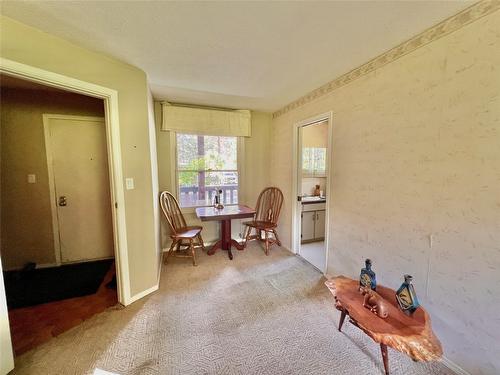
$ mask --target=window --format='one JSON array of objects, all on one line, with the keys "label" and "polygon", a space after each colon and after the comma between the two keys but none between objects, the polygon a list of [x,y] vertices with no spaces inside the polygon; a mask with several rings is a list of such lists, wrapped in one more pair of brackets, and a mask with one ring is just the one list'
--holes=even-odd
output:
[{"label": "window", "polygon": [[303,175],[308,176],[325,176],[326,172],[326,148],[304,147],[302,154],[302,167]]},{"label": "window", "polygon": [[176,171],[179,202],[181,207],[208,206],[212,204],[214,195],[218,189],[222,189],[222,203],[225,205],[238,203],[239,180],[238,167],[238,137],[208,136],[176,133],[177,167]]}]

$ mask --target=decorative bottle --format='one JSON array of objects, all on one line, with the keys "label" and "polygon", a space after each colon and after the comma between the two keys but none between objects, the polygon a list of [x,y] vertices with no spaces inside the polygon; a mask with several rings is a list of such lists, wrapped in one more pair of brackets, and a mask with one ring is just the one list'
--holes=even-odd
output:
[{"label": "decorative bottle", "polygon": [[375,273],[371,268],[372,263],[370,259],[366,259],[365,262],[365,268],[361,268],[360,279],[360,287],[369,287],[373,290],[376,290],[376,277]]},{"label": "decorative bottle", "polygon": [[405,314],[410,315],[417,309],[419,305],[420,305],[412,283],[412,279],[413,279],[411,275],[404,275],[404,281],[396,293],[396,299],[401,309]]},{"label": "decorative bottle", "polygon": [[218,189],[214,197],[214,202],[213,206],[217,209],[221,209],[225,207],[222,204],[222,199],[221,194],[222,196],[222,190],[220,189]]}]

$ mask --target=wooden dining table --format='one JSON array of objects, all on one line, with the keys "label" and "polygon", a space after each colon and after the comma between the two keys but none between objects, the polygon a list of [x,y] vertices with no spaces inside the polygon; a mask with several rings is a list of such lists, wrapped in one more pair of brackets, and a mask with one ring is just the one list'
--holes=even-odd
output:
[{"label": "wooden dining table", "polygon": [[239,244],[237,241],[231,238],[231,219],[252,218],[255,214],[255,210],[245,205],[228,205],[221,209],[218,209],[214,207],[200,207],[196,208],[196,214],[201,221],[220,221],[220,238],[211,248],[207,253],[209,255],[213,255],[217,249],[227,250],[229,259],[233,260],[233,255],[230,248],[233,246],[239,250],[244,250],[244,246]]}]

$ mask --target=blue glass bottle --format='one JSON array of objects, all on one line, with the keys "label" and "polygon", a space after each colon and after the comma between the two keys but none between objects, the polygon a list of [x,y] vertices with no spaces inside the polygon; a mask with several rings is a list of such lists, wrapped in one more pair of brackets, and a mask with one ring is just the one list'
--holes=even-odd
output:
[{"label": "blue glass bottle", "polygon": [[370,259],[366,259],[365,262],[365,268],[361,268],[360,279],[360,287],[369,287],[373,290],[376,290],[376,277],[375,273],[371,268],[372,263]]},{"label": "blue glass bottle", "polygon": [[412,283],[412,275],[404,275],[404,281],[396,293],[396,299],[401,309],[405,314],[410,315],[417,309],[419,305],[420,305]]}]

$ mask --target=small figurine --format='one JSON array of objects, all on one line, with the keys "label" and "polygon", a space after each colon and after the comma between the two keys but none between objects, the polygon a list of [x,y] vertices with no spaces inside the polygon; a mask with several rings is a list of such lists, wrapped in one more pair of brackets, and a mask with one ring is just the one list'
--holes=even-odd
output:
[{"label": "small figurine", "polygon": [[396,291],[396,299],[401,309],[405,314],[410,315],[417,309],[420,304],[416,295],[412,281],[412,275],[404,275],[404,281],[400,288]]},{"label": "small figurine", "polygon": [[388,317],[388,304],[379,294],[372,290],[368,287],[363,287],[359,289],[364,296],[363,306],[368,309],[380,318],[384,319]]},{"label": "small figurine", "polygon": [[360,279],[360,288],[365,287],[369,287],[373,290],[376,290],[376,277],[375,273],[372,269],[371,271],[371,266],[372,264],[370,259],[366,259],[365,262],[365,268],[361,268]]},{"label": "small figurine", "polygon": [[314,196],[321,196],[320,191],[321,193],[320,189],[320,185],[315,185]]},{"label": "small figurine", "polygon": [[217,190],[215,195],[214,198],[214,205],[213,203],[214,208],[219,209],[223,209],[224,207],[222,204],[222,199],[221,195],[223,191],[221,190],[223,189],[218,189],[220,190]]}]

